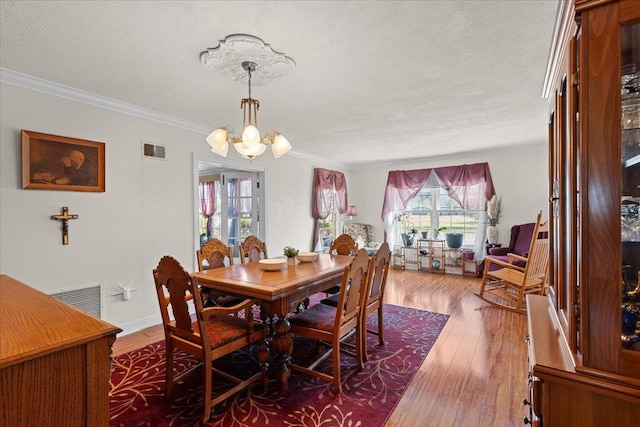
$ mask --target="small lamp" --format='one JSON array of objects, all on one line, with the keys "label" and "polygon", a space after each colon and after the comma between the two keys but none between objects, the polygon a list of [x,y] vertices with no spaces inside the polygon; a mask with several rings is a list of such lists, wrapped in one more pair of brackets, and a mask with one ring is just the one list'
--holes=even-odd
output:
[{"label": "small lamp", "polygon": [[354,216],[357,216],[356,206],[352,204],[353,205],[350,205],[346,213],[346,215],[350,218],[348,219],[353,219]]}]

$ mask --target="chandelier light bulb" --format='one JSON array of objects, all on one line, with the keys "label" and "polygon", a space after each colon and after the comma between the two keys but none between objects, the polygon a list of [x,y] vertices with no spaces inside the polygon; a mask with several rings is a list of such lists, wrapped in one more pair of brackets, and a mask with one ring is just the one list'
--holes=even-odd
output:
[{"label": "chandelier light bulb", "polygon": [[260,143],[260,134],[257,128],[253,125],[249,125],[245,127],[245,128],[242,134],[242,139],[243,143],[250,145],[256,145]]}]

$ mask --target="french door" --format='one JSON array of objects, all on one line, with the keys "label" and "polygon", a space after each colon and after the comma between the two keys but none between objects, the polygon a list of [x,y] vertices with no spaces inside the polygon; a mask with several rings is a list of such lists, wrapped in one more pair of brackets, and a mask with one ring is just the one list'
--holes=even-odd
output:
[{"label": "french door", "polygon": [[225,172],[220,174],[220,230],[221,240],[234,249],[234,257],[239,256],[238,249],[240,243],[249,235],[261,236],[260,221],[261,203],[259,174],[251,172]]}]

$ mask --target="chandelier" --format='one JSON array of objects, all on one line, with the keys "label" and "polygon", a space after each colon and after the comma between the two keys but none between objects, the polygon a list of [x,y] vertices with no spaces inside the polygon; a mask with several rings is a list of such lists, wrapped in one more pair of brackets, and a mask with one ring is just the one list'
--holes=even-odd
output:
[{"label": "chandelier", "polygon": [[211,147],[211,151],[224,157],[228,156],[227,155],[230,142],[238,153],[244,158],[251,160],[265,152],[267,145],[270,145],[275,158],[279,158],[291,149],[291,145],[287,139],[274,129],[268,129],[262,138],[257,126],[257,112],[259,108],[259,100],[251,98],[251,83],[252,73],[256,70],[257,66],[256,62],[244,61],[241,65],[244,70],[248,73],[248,98],[242,98],[240,107],[243,111],[243,118],[242,133],[240,137],[236,137],[230,136],[232,129],[227,126],[216,129],[205,139]]}]

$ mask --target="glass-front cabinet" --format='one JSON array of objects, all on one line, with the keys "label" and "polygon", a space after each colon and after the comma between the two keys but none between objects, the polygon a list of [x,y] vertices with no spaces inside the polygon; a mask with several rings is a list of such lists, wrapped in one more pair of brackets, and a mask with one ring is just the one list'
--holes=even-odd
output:
[{"label": "glass-front cabinet", "polygon": [[640,210],[640,23],[621,26],[622,49],[621,54],[621,155],[622,159],[621,178],[622,185],[621,200],[621,216],[622,292],[622,348],[640,352],[640,279]]},{"label": "glass-front cabinet", "polygon": [[539,426],[640,426],[640,8],[640,0],[561,0],[547,71],[544,92],[549,101],[549,205],[551,256],[548,292],[546,296],[528,296],[529,370],[527,403],[531,411],[527,421]]}]

